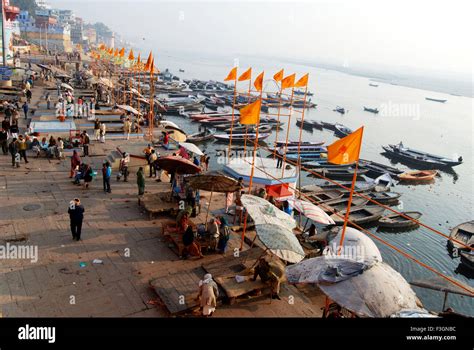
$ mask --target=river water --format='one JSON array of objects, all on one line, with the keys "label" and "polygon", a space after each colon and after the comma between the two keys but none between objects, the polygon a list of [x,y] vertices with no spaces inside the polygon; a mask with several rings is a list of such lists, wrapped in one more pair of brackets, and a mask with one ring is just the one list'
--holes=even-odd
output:
[{"label": "river water", "polygon": [[[413,210],[423,212],[422,222],[448,235],[451,229],[460,223],[474,219],[473,171],[474,167],[473,140],[473,99],[379,82],[378,88],[369,86],[370,80],[363,77],[285,62],[243,57],[238,60],[242,71],[251,65],[255,76],[264,69],[266,73],[264,90],[275,91],[275,84],[269,81],[275,72],[284,67],[286,74],[297,73],[297,77],[310,72],[309,91],[315,93],[311,101],[318,104],[317,109],[306,110],[305,119],[339,122],[353,129],[364,126],[364,133],[361,158],[394,165],[402,169],[407,169],[404,165],[394,163],[380,154],[382,145],[403,142],[405,146],[449,157],[461,155],[464,160],[463,164],[454,168],[452,173],[441,172],[434,184],[413,186],[398,185],[393,190],[402,193],[403,210]],[[452,276],[469,285],[474,286],[473,276],[459,267],[459,259],[451,259],[446,248],[446,239],[425,228],[402,233],[382,233],[373,228],[369,229],[387,242],[408,253],[424,263],[447,275]],[[187,55],[162,54],[155,60],[160,70],[168,69],[185,80],[193,78],[222,81],[235,62],[233,57],[202,57]],[[384,260],[403,275],[408,281],[433,276],[432,272],[403,256],[385,244],[375,241],[381,252]],[[428,310],[440,311],[444,297],[442,293],[415,287],[415,291]],[[474,302],[472,298],[450,295],[447,304],[462,313],[474,316]],[[324,141],[329,144],[337,139],[331,131],[314,129],[313,133],[303,130],[303,140]],[[168,120],[176,121],[188,133],[197,132],[198,125],[180,117],[168,116]],[[297,139],[300,132],[294,121],[296,112],[291,122],[290,138]],[[216,149],[226,148],[221,144],[205,144],[206,151],[212,155]],[[377,108],[382,112],[377,115],[363,111],[363,106]],[[337,105],[349,111],[344,116],[333,111]],[[446,103],[427,101],[425,97],[448,99]],[[239,90],[246,90],[249,83],[238,83]],[[303,176],[303,184],[311,184],[311,178]],[[220,166],[214,157],[210,164],[215,168]],[[267,142],[272,143],[275,138],[274,132]],[[279,140],[283,138],[286,131],[279,133]],[[179,73],[178,69],[184,69],[185,73]]]}]

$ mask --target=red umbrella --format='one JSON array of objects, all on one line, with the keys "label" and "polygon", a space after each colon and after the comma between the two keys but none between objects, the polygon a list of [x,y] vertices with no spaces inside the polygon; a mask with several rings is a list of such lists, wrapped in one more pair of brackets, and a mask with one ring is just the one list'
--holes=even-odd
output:
[{"label": "red umbrella", "polygon": [[168,156],[160,158],[156,161],[159,167],[169,173],[186,174],[196,174],[200,172],[201,168],[190,161],[178,156]]},{"label": "red umbrella", "polygon": [[267,195],[272,197],[277,198],[292,196],[294,194],[288,190],[289,186],[288,184],[279,184],[275,185],[267,186]]}]

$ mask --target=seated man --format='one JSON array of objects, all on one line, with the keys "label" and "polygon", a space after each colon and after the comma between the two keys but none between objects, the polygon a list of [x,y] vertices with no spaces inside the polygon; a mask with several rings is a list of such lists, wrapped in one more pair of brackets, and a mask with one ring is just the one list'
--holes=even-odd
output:
[{"label": "seated man", "polygon": [[254,275],[251,281],[256,281],[257,276],[260,276],[261,280],[265,283],[271,286],[272,299],[276,299],[281,300],[279,295],[281,282],[286,279],[285,274],[285,268],[282,263],[274,261],[268,262],[265,257],[261,257],[259,260],[257,265],[254,270]]}]

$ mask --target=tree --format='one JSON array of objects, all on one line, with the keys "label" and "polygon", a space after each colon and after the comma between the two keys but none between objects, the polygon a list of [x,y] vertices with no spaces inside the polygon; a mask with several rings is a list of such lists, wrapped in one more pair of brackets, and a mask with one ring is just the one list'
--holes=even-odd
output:
[{"label": "tree", "polygon": [[31,16],[35,17],[35,12],[38,8],[37,4],[36,4],[35,0],[11,0],[11,5],[14,6],[18,7],[23,11],[28,11]]}]

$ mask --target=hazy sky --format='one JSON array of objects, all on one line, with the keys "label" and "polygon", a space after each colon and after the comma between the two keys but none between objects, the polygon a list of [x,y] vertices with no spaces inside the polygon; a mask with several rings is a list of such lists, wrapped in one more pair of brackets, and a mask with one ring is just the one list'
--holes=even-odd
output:
[{"label": "hazy sky", "polygon": [[474,1],[371,0],[255,1],[229,1],[221,0],[207,1],[115,0],[49,0],[53,6],[71,9],[88,21],[102,21],[116,31],[138,43],[142,42],[154,47],[154,51],[165,50],[186,50],[199,52],[262,55],[330,62],[337,64],[372,64],[392,66],[404,66],[472,74],[473,62],[472,42]]}]

